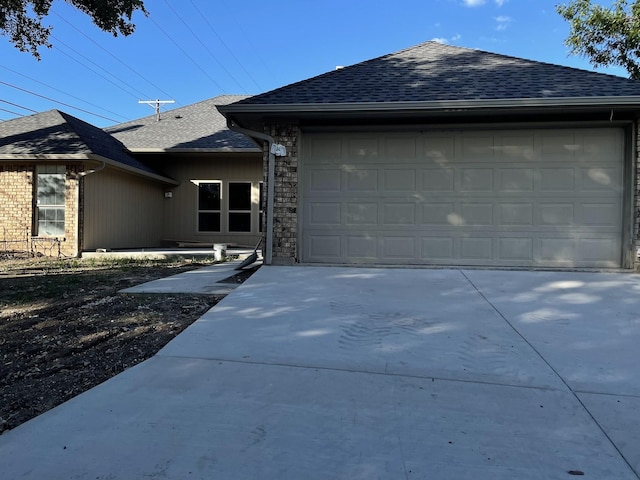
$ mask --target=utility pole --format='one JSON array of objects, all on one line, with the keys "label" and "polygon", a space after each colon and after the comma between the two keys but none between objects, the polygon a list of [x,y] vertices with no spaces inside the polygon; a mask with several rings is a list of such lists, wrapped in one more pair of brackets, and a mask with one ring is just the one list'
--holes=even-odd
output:
[{"label": "utility pole", "polygon": [[155,109],[156,117],[156,121],[160,121],[160,108],[162,104],[171,104],[176,102],[173,100],[161,100],[157,99],[155,100],[146,100],[148,101],[140,100],[137,102],[140,104],[146,104],[150,106]]}]

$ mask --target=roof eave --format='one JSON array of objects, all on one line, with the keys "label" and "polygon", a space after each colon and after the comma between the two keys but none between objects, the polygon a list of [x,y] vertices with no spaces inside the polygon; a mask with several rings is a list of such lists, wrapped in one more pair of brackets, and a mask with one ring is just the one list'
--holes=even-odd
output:
[{"label": "roof eave", "polygon": [[179,185],[180,182],[168,177],[133,167],[117,161],[95,154],[89,156],[89,159],[95,161],[104,162],[105,164],[120,170],[126,171],[132,173],[155,180],[166,184],[175,185]]},{"label": "roof eave", "polygon": [[0,152],[0,161],[12,161],[16,160],[25,161],[41,161],[45,160],[52,161],[80,161],[91,160],[91,154],[51,154],[47,153],[41,154],[6,154]]},{"label": "roof eave", "polygon": [[128,148],[129,152],[142,154],[143,153],[199,153],[197,154],[206,153],[262,153],[262,150],[258,148],[235,148],[231,147],[213,148],[173,148]]},{"label": "roof eave", "polygon": [[316,103],[264,104],[234,104],[218,106],[218,110],[224,115],[232,114],[280,114],[311,113],[374,113],[395,112],[492,109],[536,108],[553,107],[640,107],[640,96],[600,96],[598,97],[559,97],[537,98],[460,100],[393,102]]}]

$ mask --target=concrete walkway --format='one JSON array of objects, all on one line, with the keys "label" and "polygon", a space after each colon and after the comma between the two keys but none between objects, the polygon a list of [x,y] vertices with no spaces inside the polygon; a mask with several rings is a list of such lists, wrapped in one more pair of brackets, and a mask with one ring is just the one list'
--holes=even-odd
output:
[{"label": "concrete walkway", "polygon": [[522,272],[474,270],[375,269],[304,267],[264,267],[151,359],[0,437],[0,468],[2,478],[61,479],[377,479],[566,479],[582,476],[594,479],[637,480],[640,469],[640,312],[640,277],[629,274]]}]

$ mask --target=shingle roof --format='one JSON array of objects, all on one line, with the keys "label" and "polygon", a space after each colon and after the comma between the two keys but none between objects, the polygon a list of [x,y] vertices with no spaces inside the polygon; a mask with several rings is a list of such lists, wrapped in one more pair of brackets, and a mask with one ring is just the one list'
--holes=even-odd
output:
[{"label": "shingle roof", "polygon": [[442,44],[432,41],[337,70],[240,101],[234,105],[316,104],[353,103],[454,101],[459,100],[518,99],[615,96],[620,97],[640,95],[640,82],[620,77],[481,51]]},{"label": "shingle roof", "polygon": [[157,121],[155,114],[107,128],[106,131],[121,141],[131,150],[159,150],[174,149],[187,150],[192,149],[196,150],[205,149],[221,150],[246,149],[261,151],[252,140],[245,136],[227,129],[226,120],[216,109],[216,105],[225,105],[248,97],[237,95],[223,95],[183,107],[160,113],[161,120]]},{"label": "shingle roof", "polygon": [[13,119],[0,123],[0,159],[15,156],[26,158],[33,155],[43,159],[48,155],[62,157],[97,155],[135,169],[155,175],[160,175],[157,171],[140,162],[130,155],[123,144],[102,130],[66,113],[55,110],[50,110],[45,112]]}]

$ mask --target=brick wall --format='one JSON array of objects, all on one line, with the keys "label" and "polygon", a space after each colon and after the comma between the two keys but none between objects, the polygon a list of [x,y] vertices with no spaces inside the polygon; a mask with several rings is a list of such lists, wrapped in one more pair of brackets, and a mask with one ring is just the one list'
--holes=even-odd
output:
[{"label": "brick wall", "polygon": [[32,202],[34,173],[35,167],[30,165],[0,165],[0,250],[19,251],[29,250],[28,238],[32,235]]},{"label": "brick wall", "polygon": [[[285,145],[287,152],[286,157],[276,157],[274,191],[274,221],[273,244],[273,264],[288,265],[295,263],[299,260],[297,247],[298,229],[298,217],[297,213],[298,203],[298,151],[299,129],[296,125],[271,125],[266,132],[273,137],[276,143]],[[267,187],[268,177],[268,146],[265,146],[264,164],[265,180],[265,187]]]},{"label": "brick wall", "polygon": [[65,236],[59,239],[59,245],[53,238],[45,238],[33,237],[33,221],[35,165],[30,165],[10,164],[12,165],[0,165],[0,251],[32,251],[49,255],[58,255],[58,246],[61,254],[65,256],[76,256],[78,252],[78,183],[80,179],[78,173],[83,169],[79,166],[67,166],[65,209]]}]

